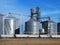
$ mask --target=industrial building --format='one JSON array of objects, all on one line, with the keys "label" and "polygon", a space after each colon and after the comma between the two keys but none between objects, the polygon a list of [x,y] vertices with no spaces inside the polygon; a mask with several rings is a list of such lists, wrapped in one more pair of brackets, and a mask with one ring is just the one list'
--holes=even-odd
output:
[{"label": "industrial building", "polygon": [[[8,16],[2,16],[4,15],[0,14],[0,37],[50,37],[55,38],[53,37],[60,38],[60,23],[59,22],[57,23],[54,21],[49,17],[49,19],[47,16],[48,20],[44,20],[43,22],[40,12],[41,14],[41,11],[39,7],[36,7],[36,11],[35,13],[33,8],[29,11],[31,11],[30,18],[28,21],[24,22],[25,24],[25,29],[23,33],[24,34],[20,34],[21,27],[21,23],[20,19],[15,17],[12,15],[11,16],[11,12]],[[25,16],[24,14],[23,16]]]}]

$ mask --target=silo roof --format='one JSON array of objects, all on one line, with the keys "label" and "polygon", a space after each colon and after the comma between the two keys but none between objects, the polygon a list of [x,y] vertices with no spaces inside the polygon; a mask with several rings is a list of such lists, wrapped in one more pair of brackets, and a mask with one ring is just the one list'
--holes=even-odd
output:
[{"label": "silo roof", "polygon": [[17,19],[17,18],[11,15],[9,15],[5,18],[8,18]]},{"label": "silo roof", "polygon": [[4,15],[0,13],[0,16],[4,16]]}]

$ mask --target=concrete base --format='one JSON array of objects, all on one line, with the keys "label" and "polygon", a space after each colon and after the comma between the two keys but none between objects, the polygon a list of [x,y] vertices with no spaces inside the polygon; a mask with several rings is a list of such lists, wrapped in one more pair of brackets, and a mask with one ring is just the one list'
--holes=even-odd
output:
[{"label": "concrete base", "polygon": [[1,35],[1,37],[14,37],[14,35]]}]

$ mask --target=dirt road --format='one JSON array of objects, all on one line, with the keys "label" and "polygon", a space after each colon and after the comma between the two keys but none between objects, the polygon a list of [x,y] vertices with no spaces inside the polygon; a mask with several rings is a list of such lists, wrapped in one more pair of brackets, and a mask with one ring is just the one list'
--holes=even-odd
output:
[{"label": "dirt road", "polygon": [[60,45],[60,39],[47,39],[35,38],[20,38],[18,39],[0,39],[0,45]]}]

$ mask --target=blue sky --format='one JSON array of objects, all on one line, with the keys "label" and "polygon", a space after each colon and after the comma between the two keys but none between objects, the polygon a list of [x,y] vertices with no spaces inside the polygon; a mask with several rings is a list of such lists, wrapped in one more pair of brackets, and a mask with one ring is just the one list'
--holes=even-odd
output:
[{"label": "blue sky", "polygon": [[44,16],[57,17],[60,15],[60,0],[0,0],[0,13],[4,14],[5,15],[6,15],[10,12],[12,12],[24,14],[30,15],[30,8],[34,8],[35,9],[38,5],[40,7],[41,11],[41,16],[43,16],[44,18]]},{"label": "blue sky", "polygon": [[30,8],[34,8],[35,10],[36,6],[39,6],[41,10],[41,16],[59,16],[60,14],[60,0],[0,0],[0,13],[7,14],[9,12],[14,12],[24,14],[30,14]]}]

